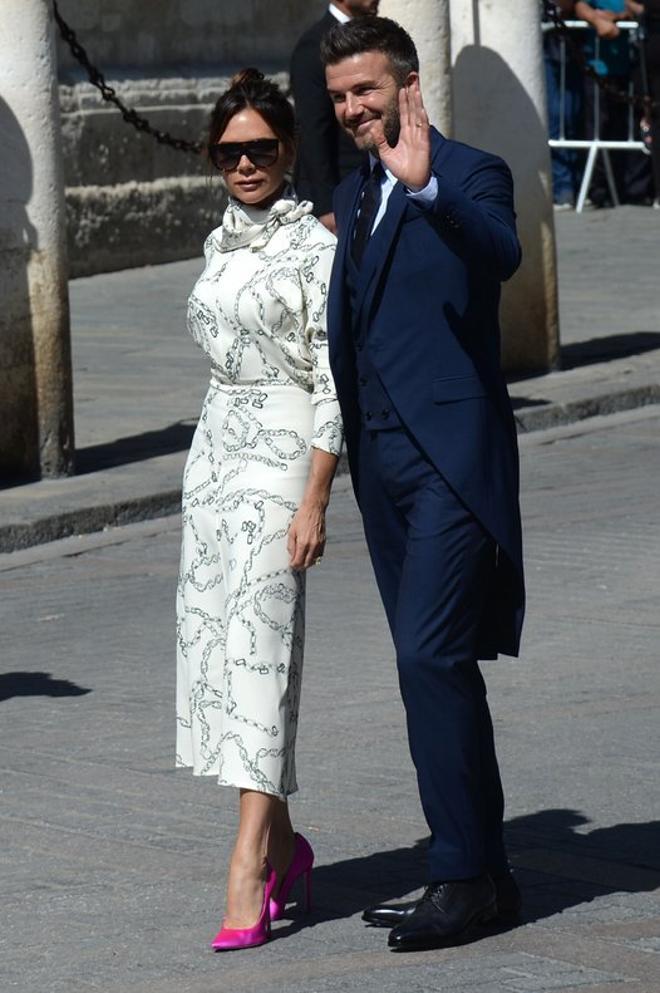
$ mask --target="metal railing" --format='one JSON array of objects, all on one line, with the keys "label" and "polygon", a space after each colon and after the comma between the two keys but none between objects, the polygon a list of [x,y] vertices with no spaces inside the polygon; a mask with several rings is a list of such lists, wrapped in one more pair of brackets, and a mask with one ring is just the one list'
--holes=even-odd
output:
[{"label": "metal railing", "polygon": [[[632,78],[628,84],[628,95],[627,136],[621,139],[604,139],[600,137],[600,108],[603,95],[600,87],[593,81],[586,84],[594,86],[593,127],[593,137],[589,139],[566,138],[565,106],[566,102],[566,72],[567,60],[570,56],[564,35],[559,35],[560,63],[559,126],[559,138],[549,138],[549,146],[553,148],[587,150],[587,156],[576,205],[576,213],[582,212],[587,197],[598,155],[601,154],[609,193],[614,207],[620,204],[609,153],[613,150],[634,151],[646,151],[644,143],[635,138],[635,105]],[[617,27],[628,32],[628,40],[631,45],[640,25],[637,21],[616,21]],[[586,21],[568,20],[563,22],[570,32],[576,32],[593,29]],[[600,39],[596,34],[592,62],[600,61]],[[544,31],[554,30],[553,23],[543,23]]]}]

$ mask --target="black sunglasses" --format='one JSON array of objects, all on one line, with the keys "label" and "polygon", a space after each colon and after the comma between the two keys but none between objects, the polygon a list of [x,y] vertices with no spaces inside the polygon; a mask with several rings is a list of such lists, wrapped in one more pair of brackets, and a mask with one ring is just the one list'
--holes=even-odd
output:
[{"label": "black sunglasses", "polygon": [[277,161],[279,153],[279,138],[267,138],[243,142],[223,142],[210,146],[209,153],[211,160],[215,167],[221,170],[232,170],[237,167],[244,154],[254,166],[259,167],[271,166]]}]

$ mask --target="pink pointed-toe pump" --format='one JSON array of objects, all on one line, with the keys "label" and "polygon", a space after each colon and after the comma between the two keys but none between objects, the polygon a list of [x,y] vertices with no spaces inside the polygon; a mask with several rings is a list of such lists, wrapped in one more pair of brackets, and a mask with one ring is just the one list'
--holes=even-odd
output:
[{"label": "pink pointed-toe pump", "polygon": [[296,832],[294,852],[291,863],[276,895],[272,895],[270,899],[270,920],[275,921],[281,919],[284,914],[287,901],[294,884],[300,876],[304,876],[305,890],[305,910],[309,911],[311,907],[311,873],[314,860],[314,853],[308,841],[301,835]]},{"label": "pink pointed-toe pump", "polygon": [[276,872],[267,864],[267,877],[264,890],[264,897],[261,911],[256,924],[251,927],[237,929],[222,927],[211,943],[211,948],[217,951],[226,951],[260,946],[270,940],[271,930],[270,903],[277,881]]}]

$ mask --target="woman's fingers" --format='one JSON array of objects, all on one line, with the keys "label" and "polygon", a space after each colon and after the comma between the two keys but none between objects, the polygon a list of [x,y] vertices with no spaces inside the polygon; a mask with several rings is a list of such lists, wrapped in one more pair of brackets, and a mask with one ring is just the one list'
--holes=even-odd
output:
[{"label": "woman's fingers", "polygon": [[290,567],[297,570],[305,570],[313,566],[323,554],[325,543],[316,541],[312,542],[305,542],[301,541],[297,543],[295,555],[291,557]]},{"label": "woman's fingers", "polygon": [[303,569],[307,569],[315,565],[320,558],[322,557],[324,549],[324,544],[316,544],[309,547],[306,554],[303,566]]},{"label": "woman's fingers", "polygon": [[288,533],[287,538],[287,552],[289,556],[290,560],[291,565],[296,553],[296,541],[295,530],[293,526],[291,526]]},{"label": "woman's fingers", "polygon": [[325,530],[324,515],[317,512],[311,513],[305,509],[300,509],[294,517],[289,528],[287,540],[287,548],[290,568],[297,570],[305,570],[312,566],[323,553],[325,542]]}]

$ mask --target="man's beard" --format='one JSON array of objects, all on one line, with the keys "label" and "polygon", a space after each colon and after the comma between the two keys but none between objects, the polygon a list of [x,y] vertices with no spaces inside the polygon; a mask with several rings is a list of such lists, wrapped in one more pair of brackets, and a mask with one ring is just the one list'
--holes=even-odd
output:
[{"label": "man's beard", "polygon": [[[390,147],[395,147],[399,140],[400,128],[399,97],[397,92],[393,99],[385,108],[382,115],[383,134]],[[375,154],[377,149],[375,141],[366,146],[366,150],[370,151]]]},{"label": "man's beard", "polygon": [[391,147],[395,147],[399,141],[400,129],[399,96],[398,90],[393,100],[384,111],[383,118],[383,130],[385,138]]}]

